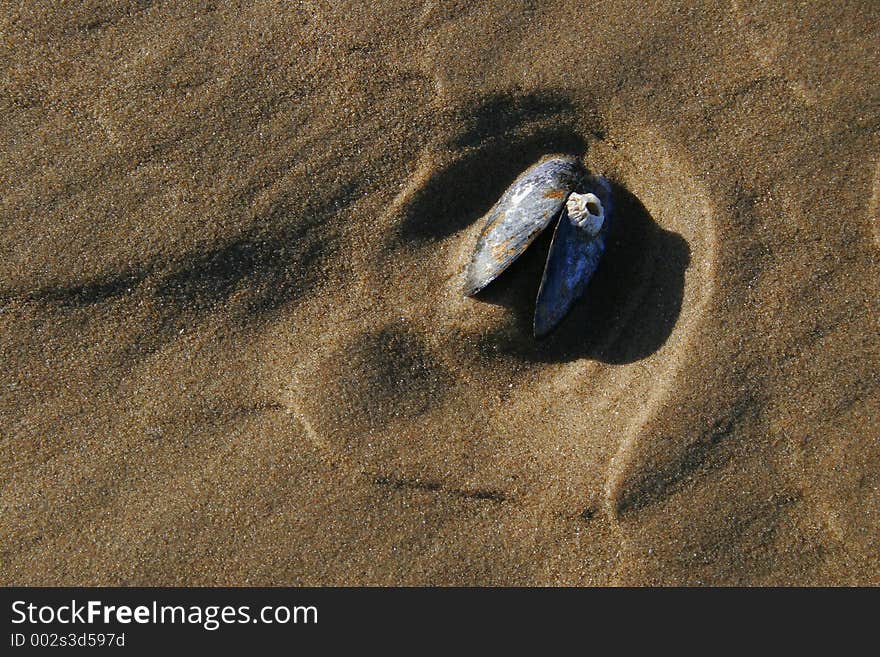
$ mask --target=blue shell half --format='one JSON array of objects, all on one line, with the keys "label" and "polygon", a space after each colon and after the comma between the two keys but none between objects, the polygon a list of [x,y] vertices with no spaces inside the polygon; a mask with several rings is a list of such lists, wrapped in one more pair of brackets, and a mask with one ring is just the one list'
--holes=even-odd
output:
[{"label": "blue shell half", "polygon": [[595,236],[590,236],[576,226],[569,217],[567,211],[563,210],[553,237],[536,303],[533,327],[534,336],[539,337],[547,335],[560,323],[572,306],[583,294],[592,276],[598,267],[606,248],[606,240],[612,214],[611,189],[607,179],[591,176],[588,188],[582,191],[594,193],[602,201],[605,212],[605,220],[599,233]]}]

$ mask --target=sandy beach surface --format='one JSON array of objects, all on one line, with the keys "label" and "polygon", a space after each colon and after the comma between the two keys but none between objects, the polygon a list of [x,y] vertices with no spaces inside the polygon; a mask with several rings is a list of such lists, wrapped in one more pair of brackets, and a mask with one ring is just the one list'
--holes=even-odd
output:
[{"label": "sandy beach surface", "polygon": [[[484,2],[94,2],[2,3],[0,25],[0,583],[23,585],[669,585],[880,584],[880,9],[876,2]],[[543,239],[478,298],[462,297],[462,275],[481,228],[479,219],[521,171],[547,153],[572,153],[616,184],[617,215],[606,256],[585,297],[554,334],[537,342],[531,334],[532,311],[548,242]]]}]

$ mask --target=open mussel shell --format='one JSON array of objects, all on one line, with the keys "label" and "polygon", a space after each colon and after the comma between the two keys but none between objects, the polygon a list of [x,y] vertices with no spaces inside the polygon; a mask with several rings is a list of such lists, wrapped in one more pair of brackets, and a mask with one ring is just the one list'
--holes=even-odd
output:
[{"label": "open mussel shell", "polygon": [[[465,276],[464,293],[469,296],[476,294],[503,272],[516,258],[520,256],[545,228],[558,218],[536,303],[533,329],[536,337],[544,336],[554,329],[566,315],[575,301],[580,298],[604,254],[612,207],[611,185],[602,177],[589,175],[580,161],[572,156],[552,156],[541,160],[518,177],[486,215],[486,220]],[[572,202],[584,194],[599,202],[601,216],[585,215],[587,222],[570,215],[565,203],[573,192]]]}]

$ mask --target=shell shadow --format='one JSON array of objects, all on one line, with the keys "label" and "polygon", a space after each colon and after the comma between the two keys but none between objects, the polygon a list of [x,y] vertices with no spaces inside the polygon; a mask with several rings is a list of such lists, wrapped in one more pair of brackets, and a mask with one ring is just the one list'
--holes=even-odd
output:
[{"label": "shell shadow", "polygon": [[507,356],[530,362],[564,362],[585,358],[612,364],[630,363],[646,358],[660,349],[672,333],[681,311],[684,295],[685,273],[690,264],[690,247],[682,236],[659,226],[639,200],[625,189],[615,184],[613,190],[617,208],[604,258],[583,296],[556,329],[544,339],[536,340],[531,332],[536,297],[553,230],[548,229],[522,257],[477,296],[478,300],[507,307],[513,312],[514,324],[480,337],[479,348],[487,356]]},{"label": "shell shadow", "polygon": [[396,238],[406,243],[419,243],[447,237],[470,225],[488,210],[520,173],[546,155],[552,153],[584,154],[590,139],[601,138],[604,133],[601,119],[593,108],[576,105],[566,93],[548,91],[533,94],[502,93],[485,98],[479,105],[464,109],[460,118],[462,125],[461,132],[450,140],[448,147],[458,154],[455,160],[447,164],[419,189],[408,203],[396,231]]},{"label": "shell shadow", "polygon": [[420,190],[408,205],[398,229],[398,235],[406,242],[421,242],[447,237],[467,227],[487,212],[517,176],[547,153],[560,152],[582,154],[586,151],[586,141],[574,131],[556,129],[542,131],[513,141],[502,139],[494,140],[478,149],[467,152],[436,175]]}]

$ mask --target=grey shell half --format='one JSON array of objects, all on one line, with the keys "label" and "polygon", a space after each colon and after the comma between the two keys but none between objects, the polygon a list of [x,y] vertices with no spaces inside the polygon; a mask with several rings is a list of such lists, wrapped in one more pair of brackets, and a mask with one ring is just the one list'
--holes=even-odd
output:
[{"label": "grey shell half", "polygon": [[486,221],[465,276],[464,294],[468,296],[476,294],[504,271],[562,211],[568,195],[587,174],[579,159],[566,156],[556,156],[544,159],[531,167],[518,177],[486,215]]}]

